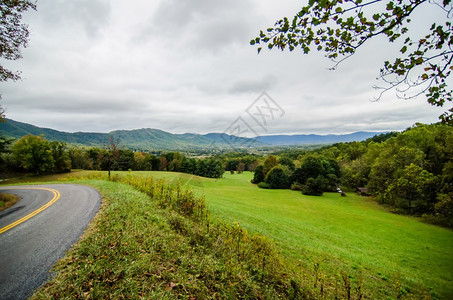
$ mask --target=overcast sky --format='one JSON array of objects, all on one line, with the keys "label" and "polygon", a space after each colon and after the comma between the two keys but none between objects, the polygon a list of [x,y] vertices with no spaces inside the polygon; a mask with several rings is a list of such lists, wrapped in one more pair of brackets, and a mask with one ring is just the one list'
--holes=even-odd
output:
[{"label": "overcast sky", "polygon": [[[23,59],[2,64],[22,72],[23,81],[2,83],[0,89],[8,118],[58,130],[73,132],[79,131],[106,132],[119,129],[156,128],[175,133],[227,132],[239,118],[258,134],[333,133],[348,133],[358,131],[402,130],[417,122],[434,123],[442,111],[429,105],[423,97],[408,101],[397,99],[393,91],[389,92],[378,102],[369,101],[378,95],[372,87],[383,83],[376,80],[385,60],[391,60],[395,55],[385,39],[372,41],[334,71],[327,70],[333,64],[321,54],[314,52],[307,56],[300,51],[288,52],[263,50],[258,56],[256,47],[250,46],[249,40],[284,16],[293,16],[305,2],[290,0],[227,0],[223,1],[203,0],[120,1],[96,0],[37,0],[37,11],[27,12],[24,18],[31,31],[29,46],[23,52]],[[264,127],[258,126],[246,111],[265,90],[271,98],[267,103],[279,109]],[[444,14],[433,6],[424,9],[423,15],[414,16],[415,30],[422,32],[424,23]]]}]

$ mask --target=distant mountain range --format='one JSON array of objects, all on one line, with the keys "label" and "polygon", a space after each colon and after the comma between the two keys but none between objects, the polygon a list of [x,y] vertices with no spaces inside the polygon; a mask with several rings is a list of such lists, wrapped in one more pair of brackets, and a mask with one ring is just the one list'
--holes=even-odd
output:
[{"label": "distant mountain range", "polygon": [[347,142],[360,141],[365,140],[379,134],[384,132],[354,132],[356,133],[336,135],[332,134],[324,135],[307,134],[293,135],[275,135],[261,136],[256,138],[260,143],[274,145],[289,145],[312,144],[329,144],[341,142]]},{"label": "distant mountain range", "polygon": [[119,139],[121,146],[137,150],[183,150],[208,149],[221,148],[219,149],[254,147],[291,145],[328,144],[342,142],[361,141],[381,133],[382,132],[359,132],[341,135],[274,135],[262,136],[254,138],[247,138],[234,136],[223,133],[195,134],[191,133],[179,134],[174,134],[156,129],[119,130],[106,133],[77,132],[73,133],[63,132],[47,128],[43,128],[9,119],[4,123],[0,123],[0,134],[16,139],[29,134],[36,135],[44,135],[47,140],[56,140],[72,144],[88,146],[100,146],[107,143],[109,138]]}]

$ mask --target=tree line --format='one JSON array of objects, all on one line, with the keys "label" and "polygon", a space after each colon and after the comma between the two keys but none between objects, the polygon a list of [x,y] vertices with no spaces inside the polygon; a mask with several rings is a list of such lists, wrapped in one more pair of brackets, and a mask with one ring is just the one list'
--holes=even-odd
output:
[{"label": "tree line", "polygon": [[73,169],[116,171],[114,170],[161,171],[181,172],[211,178],[220,178],[224,172],[224,166],[218,158],[189,158],[178,152],[167,152],[158,156],[144,152],[136,152],[118,147],[118,143],[111,141],[104,147],[93,147],[89,148],[69,147],[64,142],[48,141],[42,136],[27,135],[14,142],[4,138],[0,138],[0,166],[3,173],[9,171],[27,172],[35,174],[44,174],[68,172]]}]

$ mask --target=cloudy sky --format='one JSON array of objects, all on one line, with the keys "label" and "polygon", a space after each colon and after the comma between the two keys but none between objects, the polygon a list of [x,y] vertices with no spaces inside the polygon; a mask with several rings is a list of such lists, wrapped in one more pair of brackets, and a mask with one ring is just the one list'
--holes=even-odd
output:
[{"label": "cloudy sky", "polygon": [[[299,51],[285,52],[264,50],[258,55],[255,47],[249,45],[249,40],[284,16],[293,16],[302,6],[304,2],[292,0],[232,0],[224,1],[202,0],[119,1],[97,0],[37,0],[38,11],[27,12],[24,18],[31,30],[29,47],[23,51],[23,59],[13,62],[0,62],[8,67],[22,71],[22,81],[1,83],[2,106],[6,108],[7,118],[68,132],[82,131],[105,132],[120,129],[155,128],[175,133],[192,133],[225,132],[240,118],[258,134],[333,133],[346,133],[365,130],[370,131],[403,130],[417,122],[434,123],[442,111],[431,106],[421,97],[414,100],[397,99],[394,92],[387,92],[378,103],[372,101],[378,94],[372,87],[383,83],[376,80],[384,60],[392,59],[397,46],[389,46],[385,39],[372,41],[334,71],[327,70],[333,64],[319,53],[304,55]],[[265,90],[271,98],[268,103],[280,109],[266,126],[257,127],[247,112]],[[414,16],[414,30],[422,32],[425,23],[444,14],[433,6],[425,8],[422,15]]]}]

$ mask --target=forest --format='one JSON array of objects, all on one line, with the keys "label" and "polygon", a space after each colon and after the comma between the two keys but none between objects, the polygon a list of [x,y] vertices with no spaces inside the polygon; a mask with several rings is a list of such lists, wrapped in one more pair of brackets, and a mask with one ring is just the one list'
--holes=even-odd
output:
[{"label": "forest", "polygon": [[453,227],[453,131],[451,126],[442,124],[417,124],[401,132],[392,132],[379,135],[361,142],[338,143],[313,150],[299,149],[294,148],[276,151],[268,155],[232,152],[209,156],[192,156],[179,152],[167,152],[156,154],[145,152],[137,152],[121,147],[111,139],[104,147],[85,148],[66,145],[64,142],[47,141],[44,136],[27,135],[15,141],[2,138],[0,145],[0,167],[4,178],[16,173],[42,174],[68,172],[72,169],[97,170],[108,170],[167,171],[187,173],[210,178],[221,178],[225,171],[240,173],[246,171],[254,172],[252,183],[257,184],[258,188],[273,189],[293,189],[307,195],[321,195],[325,192],[340,192],[346,196],[350,192],[360,191],[364,195],[372,197],[381,204],[389,207],[392,212],[420,216],[428,222],[449,227]]},{"label": "forest", "polygon": [[324,191],[360,190],[363,194],[373,196],[378,202],[391,208],[392,212],[421,216],[429,222],[451,227],[453,218],[453,131],[451,126],[438,124],[427,125],[417,124],[401,133],[394,132],[380,135],[362,142],[340,143],[314,150],[300,152],[292,150],[280,152],[266,158],[261,166],[256,168],[253,182],[264,188],[285,188],[300,189],[306,195],[321,195]]}]

